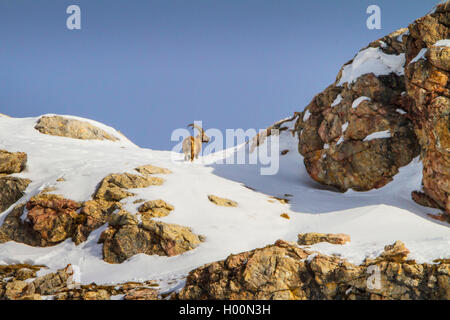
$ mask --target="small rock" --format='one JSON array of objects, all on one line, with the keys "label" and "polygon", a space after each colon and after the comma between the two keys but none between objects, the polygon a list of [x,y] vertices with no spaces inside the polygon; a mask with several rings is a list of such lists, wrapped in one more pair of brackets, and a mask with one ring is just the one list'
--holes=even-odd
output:
[{"label": "small rock", "polygon": [[298,244],[301,245],[311,245],[322,242],[327,242],[333,244],[337,244],[342,245],[348,242],[350,242],[350,236],[345,234],[334,234],[312,233],[306,233],[304,234],[299,234],[298,237]]},{"label": "small rock", "polygon": [[290,219],[289,215],[286,213],[282,213],[280,216],[283,218],[288,219]]},{"label": "small rock", "polygon": [[152,165],[146,165],[136,168],[135,170],[144,175],[159,174],[168,174],[172,173],[172,171],[168,169],[154,166]]},{"label": "small rock", "polygon": [[234,201],[229,199],[223,198],[213,195],[208,195],[208,199],[215,204],[220,206],[231,207],[236,207],[238,206],[237,202]]}]

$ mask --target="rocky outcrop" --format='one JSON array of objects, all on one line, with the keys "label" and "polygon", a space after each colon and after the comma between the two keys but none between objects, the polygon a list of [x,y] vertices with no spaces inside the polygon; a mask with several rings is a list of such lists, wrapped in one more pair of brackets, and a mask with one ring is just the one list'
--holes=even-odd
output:
[{"label": "rocky outcrop", "polygon": [[385,252],[376,260],[367,260],[361,265],[354,265],[337,256],[328,256],[301,249],[295,244],[279,240],[274,244],[264,248],[229,256],[227,259],[209,264],[192,271],[188,276],[186,285],[179,294],[179,299],[258,299],[313,300],[334,299],[338,300],[373,299],[450,299],[450,265],[448,261],[443,261],[436,264],[418,264],[410,260],[406,260],[404,245],[400,242],[386,248]]},{"label": "rocky outcrop", "polygon": [[213,195],[208,195],[208,199],[213,203],[219,206],[232,207],[236,207],[238,206],[237,202],[234,201],[229,199],[220,197]]},{"label": "rocky outcrop", "polygon": [[143,223],[138,223],[134,216],[126,213],[121,213],[119,218],[110,222],[110,226],[107,230],[103,232],[100,238],[100,243],[103,243],[103,257],[106,262],[111,263],[121,263],[134,255],[143,253],[149,255],[174,256],[196,248],[201,242],[202,238],[192,233],[191,228],[149,220],[143,220]]},{"label": "rocky outcrop", "polygon": [[38,278],[36,273],[44,266],[18,265],[11,265],[9,266],[0,266],[0,300],[41,300],[48,297],[55,300],[111,300],[114,296],[128,300],[156,300],[160,298],[154,282],[148,281],[140,283],[136,282],[129,282],[111,286],[91,284],[87,285],[78,284],[74,282],[72,276],[74,272],[71,264],[65,268]]},{"label": "rocky outcrop", "polygon": [[96,191],[93,195],[93,199],[85,202],[81,209],[81,213],[84,218],[82,223],[78,226],[73,239],[78,244],[86,240],[91,232],[107,222],[112,213],[122,208],[121,200],[134,195],[134,194],[127,189],[144,188],[154,185],[163,185],[164,179],[152,176],[153,173],[170,173],[170,170],[149,165],[145,165],[134,169],[142,174],[140,175],[128,173],[118,174],[111,174],[104,178],[100,183]]},{"label": "rocky outcrop", "polygon": [[350,236],[345,234],[334,234],[312,233],[306,233],[304,234],[299,234],[297,243],[300,245],[311,245],[322,242],[329,242],[327,243],[342,245],[348,242],[350,242]]},{"label": "rocky outcrop", "polygon": [[[13,241],[19,242],[34,246],[52,246],[70,238],[77,244],[84,242],[92,231],[106,223],[111,218],[112,214],[122,208],[120,200],[133,195],[128,189],[143,188],[154,185],[160,185],[165,181],[161,178],[152,176],[148,172],[143,175],[125,173],[109,175],[102,180],[93,196],[93,199],[80,203],[52,194],[46,194],[46,190],[29,200],[25,205],[21,204],[15,207],[8,215],[0,228],[0,242]],[[6,209],[20,198],[29,181],[17,178],[3,177],[0,181],[0,190],[5,190],[0,195],[0,205]],[[156,201],[153,209],[156,213],[162,213],[170,208],[168,204]],[[153,167],[153,170],[163,171],[163,168]],[[156,208],[159,204],[162,208]]]},{"label": "rocky outcrop", "polygon": [[406,30],[402,29],[372,43],[359,52],[355,58],[343,66],[334,84],[315,97],[298,118],[296,125],[299,141],[299,151],[304,157],[304,163],[309,174],[316,181],[344,191],[351,189],[363,191],[381,187],[390,182],[400,167],[406,165],[420,152],[411,122],[403,109],[405,85],[403,74],[403,65],[405,61],[405,48],[402,36]]},{"label": "rocky outcrop", "polygon": [[423,194],[413,194],[413,199],[423,205],[439,206],[450,216],[450,88],[449,84],[450,72],[450,25],[450,2],[438,6],[435,12],[417,20],[409,26],[409,33],[406,39],[406,60],[408,64],[405,69],[406,86],[409,99],[408,106],[410,114],[418,140],[422,148],[421,155],[423,166],[423,192],[430,200],[424,199]]},{"label": "rocky outcrop", "polygon": [[12,153],[5,150],[0,150],[0,174],[7,174],[20,173],[25,169],[27,161],[27,154],[22,152],[14,152]]},{"label": "rocky outcrop", "polygon": [[44,134],[86,140],[105,140],[116,141],[119,139],[114,136],[95,126],[88,122],[59,116],[44,116],[40,118],[35,126],[35,129]]},{"label": "rocky outcrop", "polygon": [[31,182],[30,180],[26,179],[19,178],[13,177],[0,177],[0,212],[2,212],[9,208],[9,207],[20,199],[24,195],[24,191]]}]

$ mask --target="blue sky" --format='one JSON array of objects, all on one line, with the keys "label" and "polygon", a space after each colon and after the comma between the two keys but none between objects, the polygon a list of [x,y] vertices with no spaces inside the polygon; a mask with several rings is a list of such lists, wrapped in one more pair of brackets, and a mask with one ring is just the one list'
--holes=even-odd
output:
[{"label": "blue sky", "polygon": [[[156,149],[171,149],[175,143],[170,141],[171,132],[195,120],[202,120],[206,128],[264,128],[276,121],[304,108],[316,94],[333,82],[340,67],[371,41],[408,24],[427,13],[438,1],[434,0],[340,0],[305,1],[297,0],[147,0],[88,0],[84,1],[48,0],[0,0],[0,112],[16,117],[35,116],[46,113],[70,114],[94,119],[117,128],[140,146]],[[66,26],[66,8],[72,4],[80,5],[82,13],[82,30],[68,30]],[[380,5],[382,17],[382,30],[370,30],[366,28],[366,8],[372,4]]]}]

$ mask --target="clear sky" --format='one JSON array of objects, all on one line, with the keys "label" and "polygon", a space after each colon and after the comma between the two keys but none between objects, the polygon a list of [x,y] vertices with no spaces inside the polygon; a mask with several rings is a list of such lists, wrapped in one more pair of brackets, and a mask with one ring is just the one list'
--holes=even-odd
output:
[{"label": "clear sky", "polygon": [[[304,108],[314,96],[334,81],[340,67],[371,41],[408,24],[427,13],[439,0],[308,0],[108,0],[0,0],[0,112],[16,117],[35,116],[46,113],[70,114],[94,119],[119,129],[138,145],[155,149],[171,149],[174,143],[169,140],[173,130],[182,127],[195,120],[202,120],[207,128],[264,128],[276,121]],[[66,25],[66,9],[71,3],[81,7],[81,30],[67,30]],[[380,5],[382,17],[382,30],[368,30],[366,8],[372,4]]]}]

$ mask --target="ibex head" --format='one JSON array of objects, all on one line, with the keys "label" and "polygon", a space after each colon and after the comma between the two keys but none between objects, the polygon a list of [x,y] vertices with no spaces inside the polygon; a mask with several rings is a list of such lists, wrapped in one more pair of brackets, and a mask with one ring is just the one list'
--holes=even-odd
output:
[{"label": "ibex head", "polygon": [[199,134],[201,137],[202,144],[203,143],[208,143],[210,140],[210,138],[205,134],[203,129],[199,126],[191,123],[191,124],[188,125],[188,127],[196,128],[199,132]]}]

